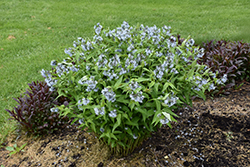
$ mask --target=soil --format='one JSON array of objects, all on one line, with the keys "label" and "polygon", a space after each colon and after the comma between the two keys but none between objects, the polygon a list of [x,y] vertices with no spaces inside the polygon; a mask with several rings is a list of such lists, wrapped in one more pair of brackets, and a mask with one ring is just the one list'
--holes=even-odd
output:
[{"label": "soil", "polygon": [[[180,116],[177,123],[172,123],[172,130],[168,127],[162,127],[156,132],[131,154],[126,157],[120,158],[111,155],[107,147],[100,144],[93,134],[79,129],[74,125],[69,126],[65,129],[63,129],[54,134],[35,139],[22,135],[15,135],[9,136],[0,151],[0,164],[6,167],[12,167],[41,166],[45,167],[49,166],[64,167],[80,167],[84,166],[91,167],[95,167],[110,166],[108,167],[124,166],[132,167],[145,166],[151,167],[158,166],[182,166],[186,167],[191,166],[199,167],[214,166],[224,166],[241,167],[250,166],[250,83],[244,81],[244,85],[240,89],[230,91],[230,94],[209,99],[205,101],[198,99],[193,99],[193,107],[188,106],[175,112]],[[20,152],[11,156],[7,155],[10,153],[4,147],[13,145],[16,141],[19,147],[27,142],[24,152]]]}]

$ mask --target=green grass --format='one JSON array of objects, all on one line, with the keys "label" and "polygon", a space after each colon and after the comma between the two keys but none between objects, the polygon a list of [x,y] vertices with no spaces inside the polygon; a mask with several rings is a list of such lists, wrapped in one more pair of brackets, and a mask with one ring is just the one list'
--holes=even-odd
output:
[{"label": "green grass", "polygon": [[[34,81],[43,79],[40,74],[41,69],[50,69],[50,61],[54,59],[58,60],[62,60],[64,56],[64,49],[72,46],[73,41],[80,37],[92,37],[93,33],[93,27],[98,21],[105,27],[109,27],[112,29],[120,25],[123,21],[127,21],[131,25],[142,24],[150,26],[156,25],[160,27],[164,25],[171,26],[174,31],[182,35],[185,39],[190,34],[198,44],[212,39],[241,40],[245,42],[250,42],[250,33],[247,32],[250,26],[248,21],[250,14],[250,0],[225,0],[221,1],[215,0],[159,0],[155,1],[149,0],[83,0],[66,0],[62,1],[58,0],[45,0],[41,1],[33,0],[1,0],[0,5],[0,99],[0,144],[8,134],[15,129],[15,125],[13,121],[8,121],[9,115],[5,110],[14,107],[17,103],[11,98],[18,97],[27,87],[27,83]],[[11,41],[10,37],[14,38]]]}]

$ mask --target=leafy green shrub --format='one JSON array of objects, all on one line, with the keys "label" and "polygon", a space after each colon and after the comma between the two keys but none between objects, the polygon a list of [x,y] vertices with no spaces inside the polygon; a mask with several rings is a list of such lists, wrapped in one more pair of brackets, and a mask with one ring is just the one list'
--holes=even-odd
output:
[{"label": "leafy green shrub", "polygon": [[70,123],[68,117],[61,118],[58,111],[60,111],[55,107],[62,105],[62,104],[67,105],[67,99],[61,96],[60,98],[56,99],[58,95],[55,91],[53,92],[49,90],[50,88],[45,81],[39,82],[37,81],[27,85],[29,85],[29,89],[24,93],[24,96],[21,95],[18,99],[13,98],[20,104],[11,111],[7,110],[12,117],[9,119],[15,119],[19,124],[22,130],[23,130],[29,134],[40,135],[47,133],[52,133],[59,128],[61,128]]},{"label": "leafy green shrub", "polygon": [[[125,22],[121,26],[113,30],[105,29],[99,24],[94,27],[95,31],[95,35],[93,41],[86,39],[78,38],[78,41],[74,41],[73,48],[65,49],[65,53],[69,56],[58,64],[54,59],[50,64],[55,68],[50,71],[42,72],[43,76],[47,76],[46,81],[50,87],[58,92],[60,96],[65,96],[71,101],[67,107],[63,105],[59,107],[61,115],[75,118],[73,122],[78,121],[82,124],[79,126],[83,128],[87,127],[97,135],[101,141],[109,145],[113,152],[122,155],[126,155],[130,153],[148,137],[150,133],[156,130],[163,125],[171,126],[170,121],[176,121],[173,117],[178,117],[173,111],[186,104],[192,105],[191,97],[196,95],[205,99],[204,92],[208,89],[215,89],[215,84],[219,81],[214,73],[210,72],[207,66],[197,64],[196,60],[203,55],[203,50],[193,46],[195,40],[191,39],[186,39],[179,45],[175,34],[172,33],[170,27],[165,26],[160,29],[155,26],[151,27],[141,25],[134,27]],[[209,76],[214,76],[211,80]]]},{"label": "leafy green shrub", "polygon": [[222,86],[212,93],[219,94],[235,85],[235,81],[237,81],[245,79],[249,80],[250,72],[250,44],[246,43],[238,42],[223,41],[225,40],[216,41],[212,40],[206,43],[203,43],[204,51],[204,55],[197,61],[199,64],[203,64],[208,66],[211,70],[213,73],[218,72],[218,78],[223,78],[223,76],[227,76],[228,79],[225,85],[226,86]]}]

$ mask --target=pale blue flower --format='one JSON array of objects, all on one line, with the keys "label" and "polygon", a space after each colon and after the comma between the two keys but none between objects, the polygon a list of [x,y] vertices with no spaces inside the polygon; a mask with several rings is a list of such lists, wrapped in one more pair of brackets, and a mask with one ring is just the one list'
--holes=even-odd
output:
[{"label": "pale blue flower", "polygon": [[160,119],[161,124],[165,125],[165,124],[169,123],[169,122],[168,118],[164,118],[166,119]]},{"label": "pale blue flower", "polygon": [[174,68],[172,68],[170,72],[176,74],[180,73]]},{"label": "pale blue flower", "polygon": [[85,105],[86,105],[91,101],[89,99],[85,98],[82,99],[82,104]]},{"label": "pale blue flower", "polygon": [[147,56],[148,56],[153,52],[151,50],[147,48],[145,51]]},{"label": "pale blue flower", "polygon": [[93,38],[95,41],[95,42],[99,42],[103,41],[103,38],[100,36],[95,35]]},{"label": "pale blue flower", "polygon": [[190,44],[190,46],[193,46],[195,43],[194,39],[190,38],[192,39],[188,39],[190,40],[188,41]]},{"label": "pale blue flower", "polygon": [[138,138],[138,135],[137,137],[134,133],[133,136],[133,138],[136,139]]},{"label": "pale blue flower", "polygon": [[79,84],[87,84],[88,86],[86,90],[88,92],[92,91],[93,89],[94,91],[98,82],[96,81],[94,81],[94,77],[92,76],[91,75],[90,80],[88,80],[84,82],[83,83],[83,78],[78,81]]},{"label": "pale blue flower", "polygon": [[115,56],[110,59],[108,65],[111,69],[119,64],[120,64],[120,59],[118,55],[116,54]]},{"label": "pale blue flower", "polygon": [[96,23],[98,24],[94,26],[95,32],[98,36],[101,32],[102,28],[103,27],[99,24],[101,23]]},{"label": "pale blue flower", "polygon": [[227,80],[227,74],[224,74],[221,80],[224,84]]},{"label": "pale blue flower", "polygon": [[101,109],[95,108],[94,109],[95,113],[97,116],[100,115],[104,115],[105,113],[105,108],[103,107],[99,108]]},{"label": "pale blue flower", "polygon": [[179,98],[175,96],[170,96],[172,97],[167,97],[164,101],[164,103],[170,107],[177,103],[177,101]]},{"label": "pale blue flower", "polygon": [[176,37],[172,36],[171,36],[169,40],[167,40],[168,44],[168,47],[175,47],[176,45]]},{"label": "pale blue flower", "polygon": [[137,93],[132,92],[130,95],[131,100],[133,100],[137,102],[143,103],[144,96],[142,95],[142,91],[140,91]]},{"label": "pale blue flower", "polygon": [[78,42],[81,43],[85,43],[86,42],[82,37],[78,37]]},{"label": "pale blue flower", "polygon": [[140,85],[139,87],[139,84],[137,82],[133,81],[129,84],[129,87],[133,90],[134,90],[141,87]]},{"label": "pale blue flower", "polygon": [[103,134],[104,131],[104,128],[100,128],[100,130]]},{"label": "pale blue flower", "polygon": [[47,77],[47,73],[43,68],[41,71],[41,75],[45,78]]},{"label": "pale blue flower", "polygon": [[112,110],[114,111],[110,111],[110,113],[108,115],[113,118],[115,118],[117,115],[116,109]]},{"label": "pale blue flower", "polygon": [[130,45],[127,49],[128,52],[132,51],[134,48],[134,47],[131,43]]},{"label": "pale blue flower", "polygon": [[73,42],[73,47],[75,47],[75,49],[78,45],[76,41]]},{"label": "pale blue flower", "polygon": [[81,124],[85,124],[84,118],[80,119],[79,120],[80,125]]},{"label": "pale blue flower", "polygon": [[86,70],[89,71],[90,70],[90,66],[86,65]]},{"label": "pale blue flower", "polygon": [[120,70],[119,75],[122,75],[128,72],[123,68],[121,68],[121,72]]},{"label": "pale blue flower", "polygon": [[199,91],[201,91],[200,88],[196,87],[195,89],[194,87],[194,90]]},{"label": "pale blue flower", "polygon": [[104,88],[101,92],[105,97],[108,101],[114,102],[116,100],[115,96],[117,95],[110,89],[112,88]]},{"label": "pale blue flower", "polygon": [[52,92],[56,90],[55,89],[54,87],[50,87],[49,90],[50,91]]},{"label": "pale blue flower", "polygon": [[57,61],[56,60],[52,60],[51,62],[51,66],[56,66],[57,65]]},{"label": "pale blue flower", "polygon": [[70,56],[71,58],[73,54],[72,52],[72,49],[65,49],[64,52]]},{"label": "pale blue flower", "polygon": [[157,51],[155,54],[156,57],[160,57],[163,56],[163,53]]},{"label": "pale blue flower", "polygon": [[108,60],[107,60],[105,55],[103,54],[101,54],[98,58],[98,62],[96,64],[99,68],[100,70],[101,67],[105,67],[105,66],[108,62]]},{"label": "pale blue flower", "polygon": [[214,90],[216,88],[213,83],[209,86],[209,91],[212,90]]},{"label": "pale blue flower", "polygon": [[79,69],[74,66],[72,66],[68,68],[70,69],[70,70],[74,72],[77,72]]},{"label": "pale blue flower", "polygon": [[84,51],[87,51],[87,49],[86,45],[82,44],[81,46]]},{"label": "pale blue flower", "polygon": [[59,109],[57,108],[51,108],[50,110],[51,112],[55,112],[58,113],[59,111]]}]

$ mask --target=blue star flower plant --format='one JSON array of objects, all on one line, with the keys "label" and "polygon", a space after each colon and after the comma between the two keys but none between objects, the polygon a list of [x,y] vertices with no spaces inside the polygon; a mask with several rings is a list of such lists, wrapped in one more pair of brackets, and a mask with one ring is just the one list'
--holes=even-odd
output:
[{"label": "blue star flower plant", "polygon": [[192,105],[191,96],[199,96],[205,100],[204,91],[215,89],[217,84],[223,84],[226,80],[226,76],[219,80],[212,76],[216,76],[216,74],[211,72],[207,66],[198,64],[197,59],[203,57],[204,49],[194,46],[194,40],[189,37],[179,45],[175,34],[171,32],[171,27],[165,26],[159,28],[155,26],[151,27],[142,25],[130,26],[127,22],[123,22],[121,26],[112,30],[103,28],[99,23],[93,27],[95,34],[92,40],[80,38],[73,42],[73,47],[65,50],[65,52],[68,56],[60,63],[54,60],[50,64],[54,67],[49,71],[42,70],[42,75],[52,91],[57,91],[60,96],[64,96],[70,99],[69,105],[65,106],[63,105],[58,107],[60,114],[74,119],[73,123],[78,121],[83,129],[87,128],[91,131],[104,143],[108,145],[113,153],[121,155],[126,155],[131,152],[137,147],[155,131],[163,125],[167,125],[171,128],[171,123],[178,115],[173,112],[184,105]]}]

